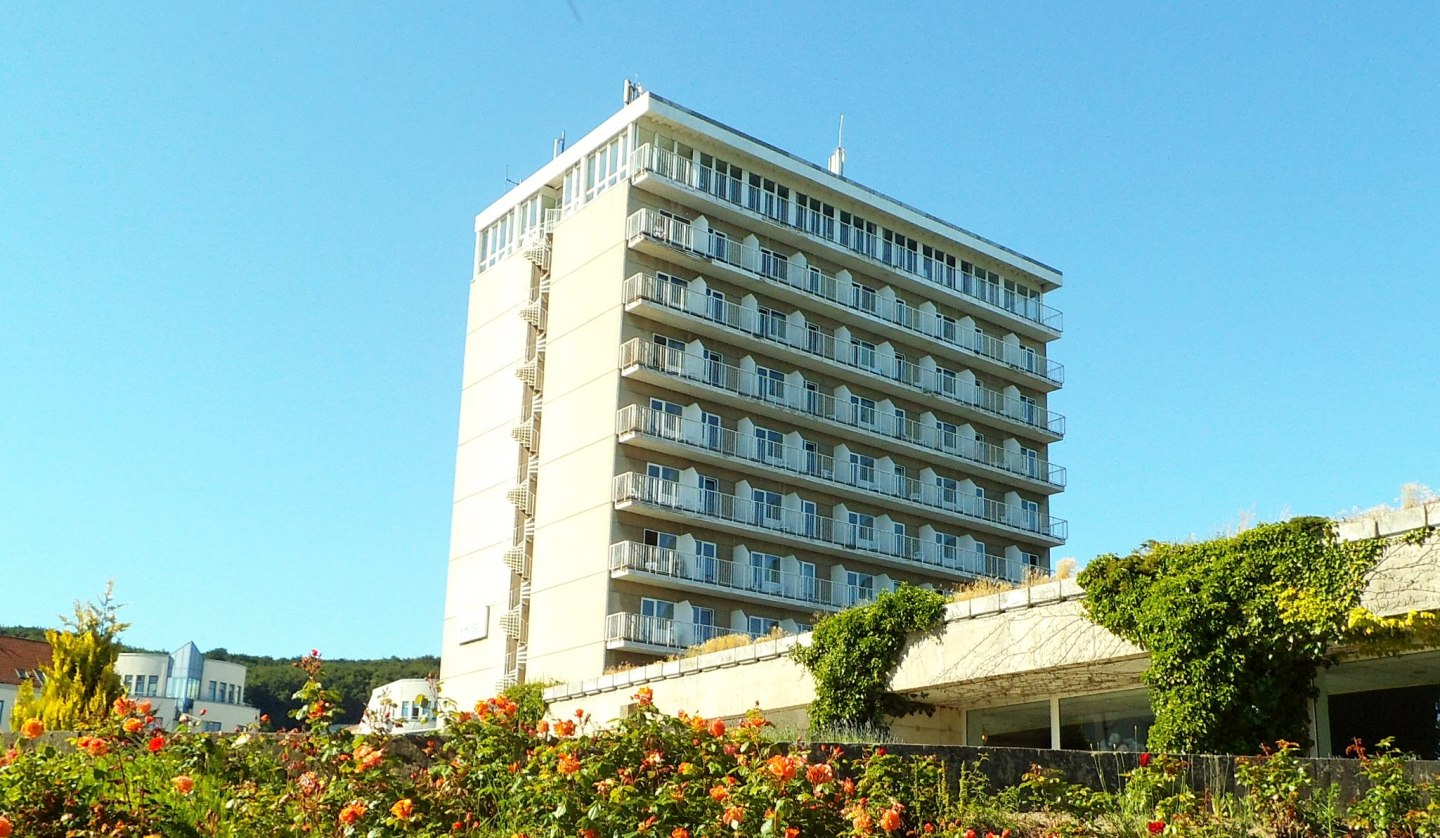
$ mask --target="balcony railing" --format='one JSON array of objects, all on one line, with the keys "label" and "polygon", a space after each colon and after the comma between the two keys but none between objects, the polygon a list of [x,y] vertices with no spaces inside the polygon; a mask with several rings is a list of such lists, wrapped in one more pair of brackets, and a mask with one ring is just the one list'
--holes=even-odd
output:
[{"label": "balcony railing", "polygon": [[911,476],[879,471],[872,457],[865,461],[836,461],[834,457],[753,435],[747,436],[733,430],[639,405],[629,405],[617,412],[617,434],[634,433],[714,452],[731,459],[740,460],[873,494],[901,500],[923,507],[954,513],[1002,527],[1059,538],[1068,528],[1066,522],[1043,513],[991,499],[964,494],[952,479],[947,483],[926,483]]},{"label": "balcony railing", "polygon": [[1024,296],[997,283],[974,276],[914,251],[886,242],[875,232],[816,215],[795,203],[768,194],[734,178],[669,151],[645,144],[631,152],[631,173],[647,172],[741,208],[751,210],[767,218],[870,259],[886,269],[906,274],[946,289],[991,309],[1032,322],[1058,334],[1063,324],[1063,313],[1032,297]]},{"label": "balcony railing", "polygon": [[928,544],[916,537],[884,530],[876,525],[872,516],[864,516],[871,522],[839,521],[817,513],[705,489],[629,471],[614,477],[613,497],[616,504],[630,502],[679,511],[691,516],[744,525],[757,530],[761,536],[782,535],[800,541],[837,547],[851,552],[901,560],[973,575],[991,575],[988,554],[963,550],[936,542]]},{"label": "balcony railing", "polygon": [[991,451],[996,447],[984,445],[939,425],[929,426],[879,410],[873,400],[853,396],[850,402],[842,402],[803,383],[797,384],[789,377],[782,379],[763,377],[756,371],[743,369],[715,359],[662,346],[642,338],[636,338],[621,345],[619,362],[622,369],[637,366],[693,381],[743,397],[846,426],[884,435],[926,448],[1044,480],[1058,486],[1064,486],[1064,470],[1054,466],[1042,467],[1039,459],[1011,468],[1006,457]]},{"label": "balcony railing", "polygon": [[[760,338],[774,341],[844,363],[851,363],[850,345],[833,346],[834,338],[814,323],[792,324],[786,319],[763,316],[756,308],[746,308],[710,295],[691,292],[687,285],[642,273],[631,276],[624,287],[626,304],[642,299],[737,329]],[[1063,383],[1063,366],[1024,348],[974,330],[961,330],[955,321],[908,306],[890,306],[890,302],[876,299],[875,310],[889,306],[894,310],[887,318],[860,305],[815,294],[835,304],[878,320],[900,326],[920,336],[1058,384]]]},{"label": "balcony railing", "polygon": [[832,580],[760,566],[747,566],[717,557],[683,553],[673,549],[632,542],[611,544],[610,572],[637,571],[731,591],[760,594],[787,600],[798,605],[841,608],[872,601],[875,594],[873,588],[851,585],[836,585]]},{"label": "balcony railing", "polygon": [[636,643],[673,649],[683,649],[721,636],[738,635],[753,637],[746,632],[716,626],[679,621],[668,618],[649,616],[627,612],[621,612],[606,615],[606,639],[608,644]]}]

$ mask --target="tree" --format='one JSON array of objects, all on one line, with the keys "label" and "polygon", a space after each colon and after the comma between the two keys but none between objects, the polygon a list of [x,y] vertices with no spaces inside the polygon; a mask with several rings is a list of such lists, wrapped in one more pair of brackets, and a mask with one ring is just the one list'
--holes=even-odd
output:
[{"label": "tree", "polygon": [[79,730],[101,723],[110,712],[113,701],[125,693],[115,669],[120,647],[117,636],[129,626],[118,621],[112,581],[94,603],[75,602],[73,619],[61,617],[65,630],[46,630],[45,635],[52,649],[52,661],[48,667],[42,667],[43,682],[39,694],[19,695],[12,717],[12,728],[29,718],[39,718],[48,730]]}]

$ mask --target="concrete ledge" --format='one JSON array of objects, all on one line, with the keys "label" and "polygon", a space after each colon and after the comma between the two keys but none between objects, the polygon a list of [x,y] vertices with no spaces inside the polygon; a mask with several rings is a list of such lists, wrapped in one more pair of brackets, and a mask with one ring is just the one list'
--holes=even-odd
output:
[{"label": "concrete ledge", "polygon": [[1379,535],[1388,536],[1422,528],[1426,526],[1426,507],[1418,506],[1408,509],[1398,510],[1385,515],[1376,522]]}]

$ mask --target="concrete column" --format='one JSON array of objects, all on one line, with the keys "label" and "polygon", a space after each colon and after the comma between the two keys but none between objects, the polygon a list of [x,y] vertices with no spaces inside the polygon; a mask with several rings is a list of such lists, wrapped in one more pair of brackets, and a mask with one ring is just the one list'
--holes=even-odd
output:
[{"label": "concrete column", "polygon": [[1061,744],[1060,699],[1057,697],[1050,697],[1050,723],[1051,743],[1050,748],[1053,750],[1061,750]]},{"label": "concrete column", "polygon": [[1328,693],[1325,672],[1322,668],[1316,675],[1317,697],[1310,702],[1310,735],[1314,744],[1311,755],[1322,758],[1331,756],[1333,746],[1328,708]]}]

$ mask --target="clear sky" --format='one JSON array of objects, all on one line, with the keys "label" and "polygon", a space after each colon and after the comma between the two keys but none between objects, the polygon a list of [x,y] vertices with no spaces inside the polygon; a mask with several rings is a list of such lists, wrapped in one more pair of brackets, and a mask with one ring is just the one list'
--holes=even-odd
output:
[{"label": "clear sky", "polygon": [[826,159],[843,111],[850,177],[1064,270],[1067,284],[1047,301],[1065,312],[1065,336],[1054,348],[1068,381],[1051,406],[1068,416],[1069,437],[1051,450],[1071,480],[1051,511],[1071,521],[1071,542],[1055,556],[1125,551],[1145,540],[1211,535],[1245,518],[1335,512],[1391,501],[1408,480],[1440,485],[1440,49],[1440,7],[1432,3],[1017,4],[703,3],[528,2],[148,4],[6,4],[0,29],[0,624],[47,624],[114,577],[134,644],[288,655],[319,647],[332,657],[438,653],[473,215],[549,158],[553,136],[579,137],[616,109],[627,74],[662,95],[817,162]]}]

